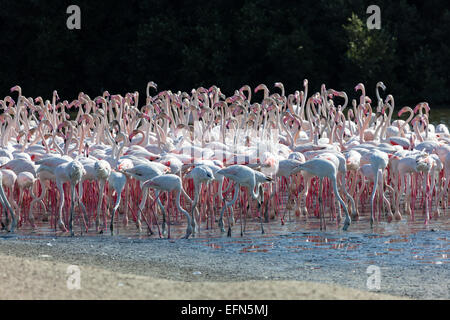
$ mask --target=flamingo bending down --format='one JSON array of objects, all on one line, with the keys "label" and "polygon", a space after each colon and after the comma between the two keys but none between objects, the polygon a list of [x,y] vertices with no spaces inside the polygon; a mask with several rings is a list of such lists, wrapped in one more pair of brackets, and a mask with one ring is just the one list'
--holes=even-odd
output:
[{"label": "flamingo bending down", "polygon": [[164,169],[161,167],[168,168],[163,165],[158,163],[152,163],[142,163],[130,168],[125,169],[122,171],[125,175],[129,175],[139,181],[140,181],[143,194],[142,199],[139,205],[138,216],[137,215],[136,225],[139,231],[141,230],[141,221],[142,211],[144,208],[147,199],[148,193],[148,188],[144,188],[142,184],[146,181],[151,179],[157,176],[164,174]]},{"label": "flamingo bending down", "polygon": [[383,180],[383,173],[389,163],[389,159],[386,153],[381,151],[375,150],[370,157],[370,162],[374,176],[374,186],[373,191],[371,197],[371,216],[370,223],[372,228],[374,220],[374,201],[376,192],[378,187],[378,183],[380,184],[379,189],[380,187],[380,194],[384,196],[383,185],[384,185]]},{"label": "flamingo bending down", "polygon": [[143,189],[151,188],[156,189],[155,194],[158,200],[160,191],[165,191],[169,192],[174,191],[176,192],[176,205],[179,211],[181,211],[186,217],[188,222],[185,236],[183,238],[187,239],[192,233],[192,223],[191,218],[188,212],[181,207],[180,202],[180,197],[181,193],[190,201],[192,201],[190,197],[187,195],[182,186],[181,179],[178,175],[171,174],[157,176],[145,182],[142,186]]},{"label": "flamingo bending down", "polygon": [[[262,221],[262,216],[260,211],[263,200],[263,194],[262,190],[261,183],[267,182],[271,182],[273,180],[271,178],[266,176],[263,174],[243,165],[232,165],[232,166],[219,170],[217,173],[235,182],[234,197],[230,202],[226,202],[222,209],[219,220],[219,226],[224,233],[223,219],[223,215],[225,210],[230,207],[236,202],[239,191],[240,186],[248,187],[247,189],[252,198],[258,202],[258,212],[260,213],[261,229],[263,234],[264,232]],[[228,231],[228,236],[231,236],[231,226],[229,222]],[[241,235],[243,234],[242,227],[241,223]],[[257,192],[255,192],[255,187],[257,188]]]},{"label": "flamingo bending down", "polygon": [[[424,153],[417,154],[411,154],[404,157],[398,161],[397,168],[397,176],[394,180],[394,184],[396,185],[397,198],[396,196],[396,216],[401,217],[399,210],[400,204],[400,191],[401,187],[398,187],[398,181],[402,182],[406,177],[409,174],[417,173],[421,172],[424,174],[423,183],[423,189],[426,200],[425,205],[426,212],[426,216],[425,223],[428,223],[429,217],[429,199],[431,196],[431,190],[427,191],[428,181],[430,176],[430,172],[434,161],[428,154]],[[411,176],[407,181],[407,185],[405,187],[407,194],[405,201],[405,211],[411,215],[411,189],[410,182]]]},{"label": "flamingo bending down", "polygon": [[193,232],[195,233],[197,227],[194,214],[194,211],[198,203],[202,187],[202,182],[207,184],[214,179],[214,175],[210,167],[203,165],[199,165],[192,169],[186,176],[186,178],[192,178],[194,183],[194,193],[195,191],[194,199],[192,205],[191,212],[193,228]]},{"label": "flamingo bending down", "polygon": [[64,197],[63,182],[69,182],[70,186],[71,203],[70,204],[69,230],[72,236],[74,235],[73,226],[73,214],[75,199],[76,192],[75,188],[76,184],[80,183],[84,174],[86,173],[82,165],[79,161],[75,160],[70,162],[64,163],[56,167],[54,172],[56,179],[56,184],[61,196],[60,198],[59,215],[58,224],[62,230],[66,230],[64,223],[62,220],[62,213],[64,202]]},{"label": "flamingo bending down", "polygon": [[348,228],[351,223],[351,219],[346,205],[343,200],[339,194],[337,186],[337,166],[332,162],[330,160],[318,158],[315,158],[298,165],[298,168],[303,171],[305,171],[311,175],[319,177],[319,197],[318,199],[320,207],[320,228],[322,231],[322,226],[325,230],[326,228],[324,217],[322,198],[322,192],[323,178],[327,177],[331,181],[335,195],[338,200],[344,209],[346,217],[343,228],[344,231],[348,229]]},{"label": "flamingo bending down", "polygon": [[[98,182],[99,194],[98,202],[97,206],[96,223],[96,231],[102,233],[103,229],[99,231],[99,221],[103,199],[104,188],[107,181],[111,172],[111,168],[109,163],[104,160],[95,160],[90,157],[82,157],[77,160],[83,165],[85,172],[82,178],[82,181],[86,181],[89,180]],[[79,184],[80,203],[84,206],[81,201],[83,193],[82,188],[82,184]]]}]

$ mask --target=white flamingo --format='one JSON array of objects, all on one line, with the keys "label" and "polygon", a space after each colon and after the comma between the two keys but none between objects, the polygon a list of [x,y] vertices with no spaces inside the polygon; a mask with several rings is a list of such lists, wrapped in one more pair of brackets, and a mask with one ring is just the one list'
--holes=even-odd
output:
[{"label": "white flamingo", "polygon": [[331,183],[336,197],[344,209],[346,217],[343,228],[344,231],[347,230],[351,222],[351,219],[347,207],[342,199],[339,194],[337,186],[337,166],[332,161],[325,159],[321,159],[315,158],[298,165],[299,169],[306,172],[319,178],[319,192],[318,199],[320,207],[320,229],[326,228],[324,217],[324,213],[322,200],[323,182],[323,178],[327,177]]},{"label": "white flamingo", "polygon": [[[14,232],[17,224],[16,218],[13,210],[7,198],[3,188],[3,175],[1,169],[0,172],[0,202],[3,207],[3,208],[7,208],[11,216],[11,223],[9,227],[9,232]],[[6,225],[2,226],[5,228],[8,228],[8,220],[6,215]]]},{"label": "white flamingo", "polygon": [[[251,197],[258,202],[258,211],[260,215],[261,227],[262,233],[264,233],[262,213],[260,212],[261,206],[263,199],[263,193],[260,187],[261,183],[266,182],[272,181],[272,179],[250,168],[243,165],[232,165],[232,166],[219,170],[217,173],[235,182],[234,197],[230,202],[226,202],[221,211],[219,221],[219,226],[224,233],[223,219],[223,215],[225,210],[234,205],[237,199],[239,192],[240,185],[246,187]],[[228,232],[228,236],[231,236],[231,225],[229,220]],[[241,234],[243,233],[241,223]],[[255,193],[255,187],[257,190]]]},{"label": "white flamingo", "polygon": [[189,214],[186,210],[181,207],[180,202],[180,197],[181,193],[190,201],[192,201],[188,195],[187,195],[182,186],[181,179],[178,175],[171,174],[157,176],[145,182],[142,187],[144,189],[151,188],[155,190],[156,199],[159,199],[159,191],[167,191],[168,193],[175,190],[176,196],[176,205],[179,211],[185,215],[187,219],[187,227],[185,236],[183,238],[187,239],[192,233],[192,223],[191,218]]}]

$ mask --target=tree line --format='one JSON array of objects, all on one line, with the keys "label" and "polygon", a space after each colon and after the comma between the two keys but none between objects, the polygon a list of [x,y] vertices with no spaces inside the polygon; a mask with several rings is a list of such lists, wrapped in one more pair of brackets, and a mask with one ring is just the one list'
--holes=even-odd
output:
[{"label": "tree line", "polygon": [[[309,0],[303,1],[277,0],[251,0],[177,1],[165,0],[89,1],[85,0],[73,1],[0,0],[0,96],[8,95],[10,86],[20,84],[26,96],[42,96],[48,99],[55,88],[63,99],[73,100],[82,91],[92,96],[100,95],[105,89],[115,93],[139,91],[144,94],[147,82],[153,80],[161,90],[186,91],[199,87],[219,86],[225,94],[229,95],[247,83],[253,88],[263,82],[271,89],[274,82],[282,81],[288,93],[302,89],[303,79],[308,78],[311,91],[318,91],[323,82],[329,87],[348,92],[350,97],[356,96],[354,86],[361,81],[366,85],[368,95],[374,96],[375,84],[382,80],[394,96],[398,107],[427,100],[431,106],[446,106],[449,101],[450,47],[447,34],[450,29],[450,12],[444,0],[416,1],[395,1],[381,0],[376,3],[381,9],[381,29],[369,30],[366,25],[368,15],[365,9],[374,1],[342,0]],[[66,8],[73,3],[81,8],[81,30],[69,30],[66,26],[67,15]]]}]

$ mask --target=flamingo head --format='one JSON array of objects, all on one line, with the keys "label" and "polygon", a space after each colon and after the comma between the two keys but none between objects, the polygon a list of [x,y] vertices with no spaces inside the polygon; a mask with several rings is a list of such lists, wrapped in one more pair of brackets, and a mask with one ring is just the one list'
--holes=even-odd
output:
[{"label": "flamingo head", "polygon": [[400,117],[402,114],[410,109],[408,106],[403,107],[399,112],[398,115]]},{"label": "flamingo head", "polygon": [[88,124],[91,124],[92,122],[92,116],[91,116],[87,114],[84,114],[79,118],[78,122],[79,124],[83,122],[83,120],[86,120]]},{"label": "flamingo head", "polygon": [[364,85],[361,83],[360,83],[356,86],[355,87],[355,91],[362,90],[364,89]]},{"label": "flamingo head", "polygon": [[60,131],[63,127],[68,126],[69,126],[70,122],[66,121],[64,121],[60,123],[57,128],[57,131]]},{"label": "flamingo head", "polygon": [[155,88],[153,89],[157,90],[157,84],[155,82],[151,81],[146,84],[150,87]]},{"label": "flamingo head", "polygon": [[18,85],[15,86],[10,89],[11,92],[17,91],[20,91],[21,89],[22,88]]},{"label": "flamingo head", "polygon": [[8,97],[5,97],[4,101],[10,103],[12,107],[13,106],[15,105],[15,102],[10,96],[6,96]]},{"label": "flamingo head", "polygon": [[261,84],[257,86],[254,90],[255,93],[261,90],[268,90],[266,85],[265,84]]},{"label": "flamingo head", "polygon": [[386,89],[386,87],[383,82],[382,83],[381,81],[377,83],[377,86],[381,87],[384,92]]},{"label": "flamingo head", "polygon": [[416,105],[413,111],[415,112],[413,113],[417,113],[420,109],[422,105],[422,103],[420,103]]}]

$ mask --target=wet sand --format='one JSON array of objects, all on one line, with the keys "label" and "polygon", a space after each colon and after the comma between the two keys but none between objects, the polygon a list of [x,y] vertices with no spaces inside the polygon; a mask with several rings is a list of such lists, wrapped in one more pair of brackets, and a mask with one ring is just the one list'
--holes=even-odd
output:
[{"label": "wet sand", "polygon": [[[113,246],[95,245],[88,239],[80,239],[73,241],[35,241],[31,243],[23,240],[1,239],[0,260],[5,267],[0,273],[0,299],[170,299],[293,299],[395,299],[399,298],[390,295],[367,292],[336,285],[293,280],[260,280],[238,281],[239,273],[228,278],[220,269],[214,276],[212,268],[208,271],[203,268],[201,273],[193,271],[200,268],[188,262],[178,268],[172,261],[164,261],[157,255],[145,262],[141,256],[156,248],[152,245],[145,244],[134,250],[136,260],[133,264],[132,259],[120,259],[121,254],[113,253],[113,247],[121,245],[113,240]],[[75,262],[80,271],[80,289],[68,289],[67,282],[71,283],[72,271],[68,271],[68,267]],[[184,258],[177,259],[181,264]],[[168,280],[169,277],[178,280]]]},{"label": "wet sand", "polygon": [[[98,235],[92,233],[70,237],[64,233],[47,231],[43,234],[35,234],[22,230],[16,234],[0,233],[0,261],[9,267],[0,270],[0,299],[227,299],[396,299],[401,298],[424,299],[449,299],[450,260],[448,256],[450,240],[447,219],[443,218],[426,226],[421,222],[378,223],[372,231],[366,221],[353,222],[351,232],[344,232],[331,223],[325,232],[317,231],[318,222],[313,219],[309,222],[293,221],[281,226],[279,222],[273,221],[265,225],[266,234],[261,234],[258,223],[249,223],[243,238],[239,234],[239,224],[234,226],[231,239],[217,230],[204,230],[197,237],[187,240],[179,238],[185,229],[183,223],[172,226],[172,239],[161,239],[157,236],[137,235],[133,227],[112,237],[108,234]],[[81,290],[67,290],[67,280],[71,274],[66,273],[69,265],[79,266],[81,273]],[[369,290],[367,286],[367,268],[372,265],[379,267],[381,278],[380,290]]]},{"label": "wet sand", "polygon": [[67,283],[69,275],[67,271],[68,264],[45,258],[38,259],[20,258],[13,256],[0,255],[0,260],[9,267],[1,273],[0,290],[0,299],[148,299],[152,300],[161,299],[220,299],[224,300],[255,299],[389,299],[397,298],[392,296],[365,292],[334,285],[300,281],[269,281],[217,282],[211,281],[193,282],[168,280],[156,277],[136,275],[131,269],[126,273],[110,271],[116,269],[114,261],[107,269],[85,265],[79,265],[81,277],[80,289],[68,289]]}]

